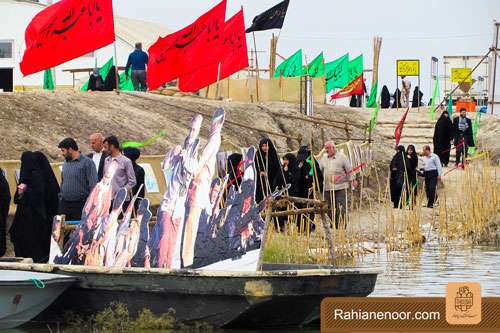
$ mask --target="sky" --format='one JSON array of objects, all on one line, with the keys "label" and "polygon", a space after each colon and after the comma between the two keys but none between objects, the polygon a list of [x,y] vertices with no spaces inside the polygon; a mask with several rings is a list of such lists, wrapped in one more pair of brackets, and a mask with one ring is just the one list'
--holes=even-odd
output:
[{"label": "sky", "polygon": [[[424,0],[420,1],[368,0],[344,1],[334,0],[290,0],[287,16],[278,41],[277,53],[285,57],[289,56],[301,47],[309,62],[323,50],[327,62],[349,52],[352,58],[363,53],[366,68],[372,68],[373,50],[372,38],[380,35],[383,39],[380,59],[379,76],[380,85],[387,84],[391,92],[396,88],[395,60],[400,59],[421,59],[421,88],[425,95],[424,100],[429,99],[430,81],[430,58],[434,56],[441,60],[444,55],[484,55],[493,42],[493,19],[500,21],[500,0]],[[219,0],[114,0],[115,12],[119,15],[159,23],[173,30],[177,30],[189,24],[206,11],[219,2]],[[280,0],[228,0],[227,19],[243,6],[245,15],[246,27],[250,26],[253,17],[276,4]],[[259,55],[259,66],[267,66],[269,62],[269,46],[272,33],[278,34],[279,30],[274,30],[255,33]],[[248,49],[253,49],[252,34],[247,34]],[[438,71],[443,72],[442,61]]]}]

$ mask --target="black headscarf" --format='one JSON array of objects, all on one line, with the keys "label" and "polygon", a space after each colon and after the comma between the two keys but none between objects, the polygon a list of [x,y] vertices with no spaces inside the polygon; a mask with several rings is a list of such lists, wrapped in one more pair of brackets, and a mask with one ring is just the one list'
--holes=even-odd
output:
[{"label": "black headscarf", "polygon": [[[139,190],[140,187],[139,198],[145,198],[145,172],[143,168],[136,163],[140,156],[140,149],[133,147],[128,147],[123,150],[124,157],[125,156],[131,160],[133,166],[136,179],[136,185],[133,187],[132,192],[135,195]],[[136,201],[135,204],[136,210],[139,205],[139,201]],[[141,187],[142,184],[142,189]]]},{"label": "black headscarf", "polygon": [[237,187],[239,187],[241,183],[241,178],[242,172],[238,172],[238,167],[241,161],[242,161],[243,155],[239,153],[234,153],[228,156],[227,168],[227,172],[229,176],[228,179],[228,184],[232,185],[233,184],[237,184]]},{"label": "black headscarf", "polygon": [[[273,142],[269,138],[264,138],[260,141],[258,150],[255,157],[256,175],[257,179],[256,198],[256,202],[259,203],[266,196],[273,192],[277,187],[281,188],[284,184],[284,181],[281,164]],[[268,144],[268,152],[266,153],[261,149],[264,144]],[[262,171],[267,173],[267,183],[264,176],[259,175]]]},{"label": "black headscarf", "polygon": [[381,108],[389,108],[390,106],[390,93],[386,85],[384,85],[381,92]]}]

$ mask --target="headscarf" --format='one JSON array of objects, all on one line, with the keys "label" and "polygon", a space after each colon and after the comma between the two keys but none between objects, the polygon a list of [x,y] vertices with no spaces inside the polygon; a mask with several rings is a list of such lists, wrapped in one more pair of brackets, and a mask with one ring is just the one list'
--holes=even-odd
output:
[{"label": "headscarf", "polygon": [[397,172],[404,171],[406,163],[405,159],[406,157],[405,153],[405,149],[403,145],[399,145],[396,150],[397,151],[395,155],[393,157],[390,164],[390,168],[391,172]]},{"label": "headscarf", "polygon": [[40,151],[35,151],[37,152],[33,152],[33,157],[37,165],[37,168],[41,170],[41,173],[45,182],[44,187],[44,195],[46,206],[47,211],[47,215],[52,221],[52,217],[57,214],[58,208],[58,204],[60,188],[52,168],[46,156]]},{"label": "headscarf", "polygon": [[434,146],[444,147],[448,146],[450,141],[453,137],[453,124],[448,114],[448,110],[444,110],[436,123],[434,131]]},{"label": "headscarf", "polygon": [[123,151],[124,156],[125,156],[131,160],[134,165],[135,165],[137,160],[139,159],[140,155],[141,154],[139,149],[135,147],[126,147],[128,148],[124,148]]},{"label": "headscarf", "polygon": [[408,175],[413,177],[414,172],[415,173],[418,166],[418,156],[416,152],[416,149],[414,145],[409,145],[407,149],[407,154],[412,148],[412,153],[409,153],[410,157],[409,156],[407,168],[409,173],[410,174]]}]

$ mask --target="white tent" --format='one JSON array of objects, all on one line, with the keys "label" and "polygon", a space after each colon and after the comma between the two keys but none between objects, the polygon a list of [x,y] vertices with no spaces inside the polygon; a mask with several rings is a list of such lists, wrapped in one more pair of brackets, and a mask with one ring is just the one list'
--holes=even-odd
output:
[{"label": "white tent", "polygon": [[[34,74],[24,77],[20,71],[19,64],[22,59],[25,48],[24,35],[25,30],[32,18],[47,6],[36,1],[24,0],[0,0],[0,88],[5,91],[16,90],[24,90],[41,87],[43,82],[43,72]],[[146,50],[158,37],[170,34],[170,30],[157,24],[121,17],[115,16],[115,26],[118,66],[125,66],[128,55],[133,49],[136,42],[141,42]],[[72,73],[62,72],[65,69],[89,68],[94,67],[96,59],[99,67],[112,57],[114,53],[113,44],[105,47],[56,67],[55,72],[55,78],[57,86],[64,86],[71,87],[73,83]],[[89,77],[87,73],[76,74],[76,88]]]}]

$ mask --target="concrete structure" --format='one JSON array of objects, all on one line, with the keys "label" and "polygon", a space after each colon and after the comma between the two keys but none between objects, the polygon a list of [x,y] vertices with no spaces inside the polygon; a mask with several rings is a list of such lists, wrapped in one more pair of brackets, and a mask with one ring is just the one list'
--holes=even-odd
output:
[{"label": "concrete structure", "polygon": [[[5,91],[16,90],[24,90],[40,88],[43,83],[43,72],[38,73],[23,77],[19,67],[25,48],[24,34],[27,26],[35,15],[47,6],[36,1],[24,0],[0,0],[0,88]],[[127,18],[115,16],[115,26],[118,66],[125,66],[128,55],[133,49],[136,42],[141,41],[146,50],[158,37],[171,33],[168,29],[159,25]],[[110,59],[114,53],[114,45],[110,45],[56,67],[55,74],[56,86],[73,87],[73,78],[71,73],[63,72],[64,69],[89,68],[94,67],[96,59],[99,67]],[[77,87],[89,78],[86,72],[75,75]]]}]

